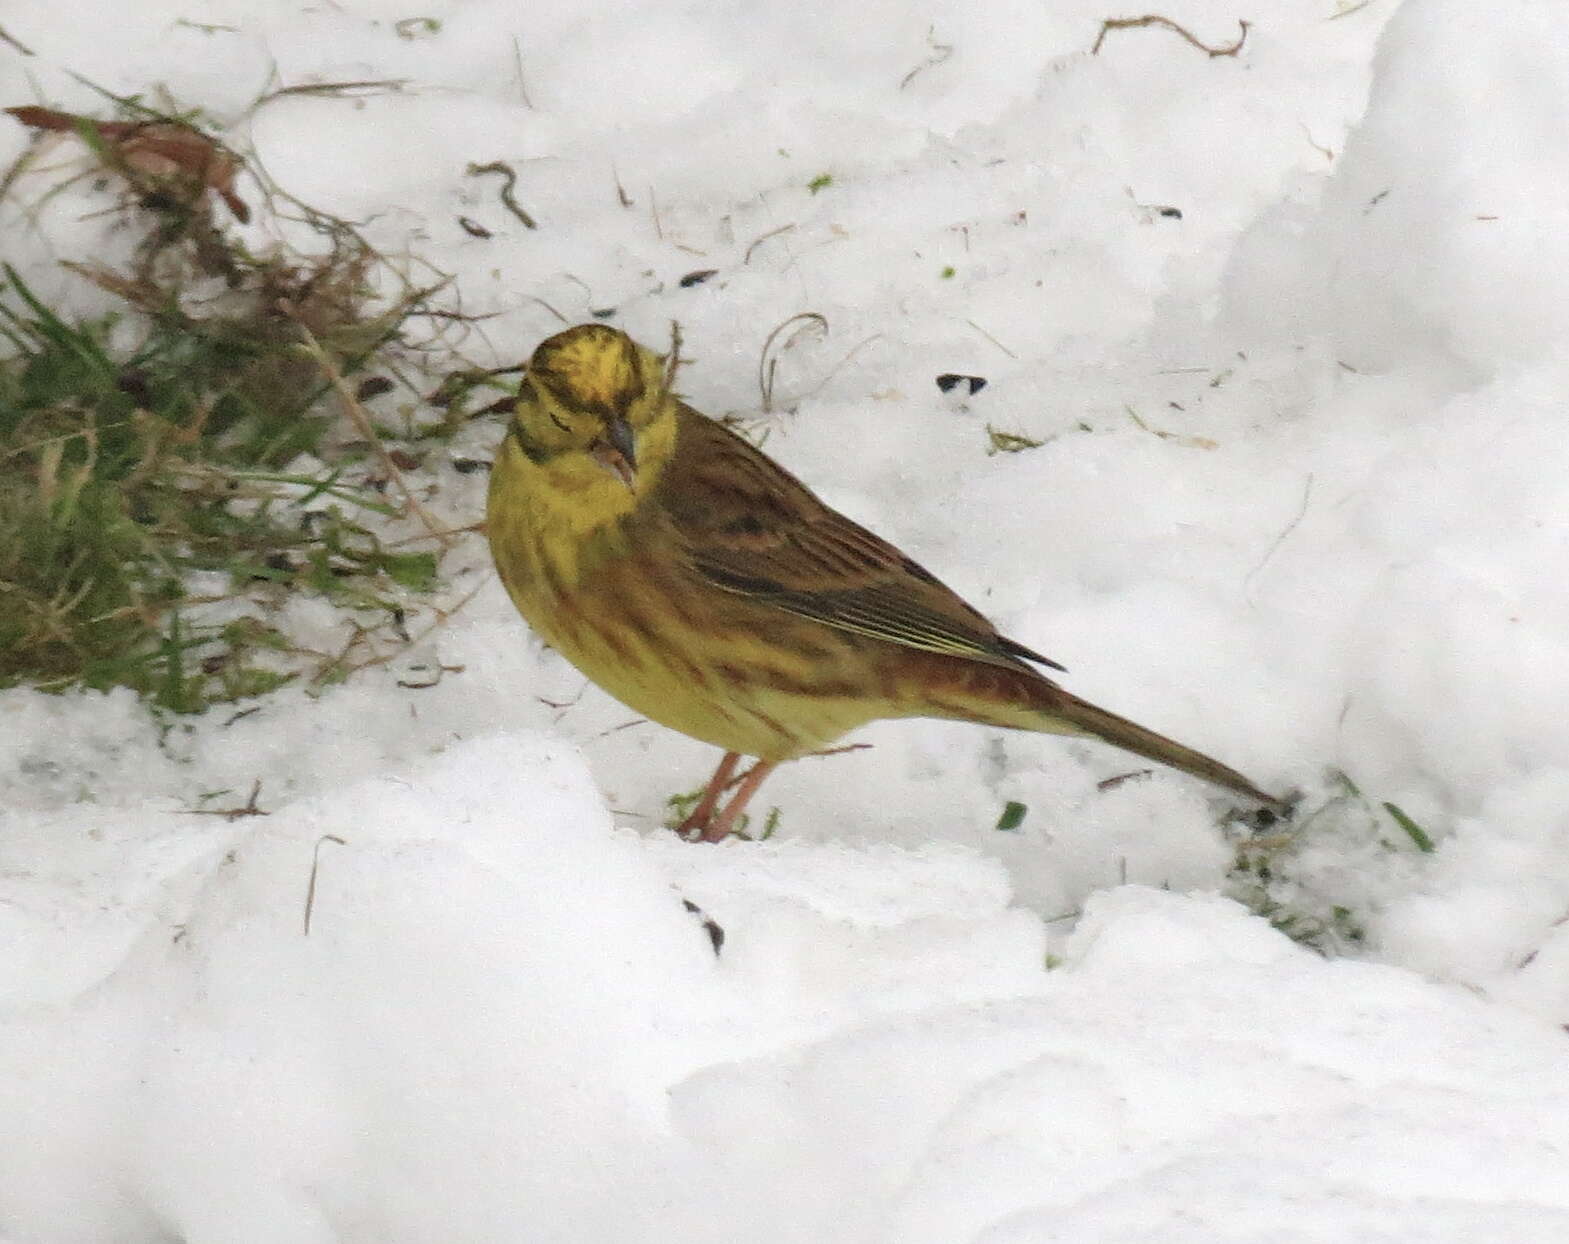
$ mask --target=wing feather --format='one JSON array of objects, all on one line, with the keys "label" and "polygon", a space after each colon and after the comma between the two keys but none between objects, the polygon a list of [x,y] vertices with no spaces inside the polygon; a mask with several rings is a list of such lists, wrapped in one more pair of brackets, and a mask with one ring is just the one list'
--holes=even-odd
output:
[{"label": "wing feather", "polygon": [[998,634],[992,624],[934,576],[890,544],[821,502],[807,487],[724,426],[682,406],[675,458],[663,479],[681,479],[680,489],[661,487],[657,496],[663,515],[674,526],[692,571],[708,584],[837,628],[911,648],[1011,667],[1030,661],[1061,669],[1055,662]]}]

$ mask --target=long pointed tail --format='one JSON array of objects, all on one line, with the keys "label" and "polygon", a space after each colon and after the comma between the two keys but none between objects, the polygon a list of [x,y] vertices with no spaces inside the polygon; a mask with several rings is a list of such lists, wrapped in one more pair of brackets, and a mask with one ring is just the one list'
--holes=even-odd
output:
[{"label": "long pointed tail", "polygon": [[1287,803],[1264,792],[1239,773],[1204,754],[1053,686],[1057,696],[1045,714],[1052,724],[1040,723],[1034,728],[1052,732],[1092,735],[1130,752],[1186,772],[1276,809],[1284,809]]}]

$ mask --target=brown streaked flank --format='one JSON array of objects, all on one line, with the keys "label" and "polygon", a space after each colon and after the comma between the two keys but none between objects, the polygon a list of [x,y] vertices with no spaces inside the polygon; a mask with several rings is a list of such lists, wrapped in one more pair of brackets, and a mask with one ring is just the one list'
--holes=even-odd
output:
[{"label": "brown streaked flank", "polygon": [[[779,763],[830,747],[847,732],[880,717],[931,716],[1040,732],[1096,737],[1277,809],[1283,805],[1227,765],[1067,693],[1036,667],[1062,667],[1006,636],[925,569],[887,542],[825,505],[807,487],[743,439],[685,404],[669,390],[671,367],[620,331],[594,322],[558,333],[535,349],[492,471],[487,528],[497,569],[515,605],[533,628],[587,676],[641,715],[724,749],[726,755],[682,830],[712,842],[728,836],[761,780]],[[733,781],[740,756],[756,757],[754,767]]]}]

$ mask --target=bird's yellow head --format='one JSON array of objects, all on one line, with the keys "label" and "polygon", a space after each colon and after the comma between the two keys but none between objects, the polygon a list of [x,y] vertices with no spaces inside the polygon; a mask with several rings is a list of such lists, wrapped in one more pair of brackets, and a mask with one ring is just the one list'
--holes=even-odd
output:
[{"label": "bird's yellow head", "polygon": [[666,363],[620,330],[592,322],[571,328],[546,339],[534,352],[521,385],[512,430],[522,453],[532,462],[562,476],[575,475],[588,463],[635,493],[668,452],[668,436],[653,435],[671,407]]}]

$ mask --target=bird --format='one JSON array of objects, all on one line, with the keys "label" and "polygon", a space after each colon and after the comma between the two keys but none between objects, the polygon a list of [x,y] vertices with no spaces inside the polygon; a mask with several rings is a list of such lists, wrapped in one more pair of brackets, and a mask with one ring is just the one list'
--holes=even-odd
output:
[{"label": "bird", "polygon": [[724,750],[723,758],[679,830],[692,841],[719,842],[741,829],[747,803],[778,764],[825,750],[868,721],[904,717],[952,719],[987,726],[1094,738],[1213,783],[1275,812],[1286,806],[1236,771],[1187,746],[1073,695],[1041,671],[1063,666],[1001,633],[982,614],[901,550],[824,503],[807,486],[736,432],[691,407],[673,391],[680,336],[663,357],[611,325],[595,321],[562,330],[539,344],[526,365],[490,474],[485,527],[500,581],[530,627],[589,679],[643,717]]}]

